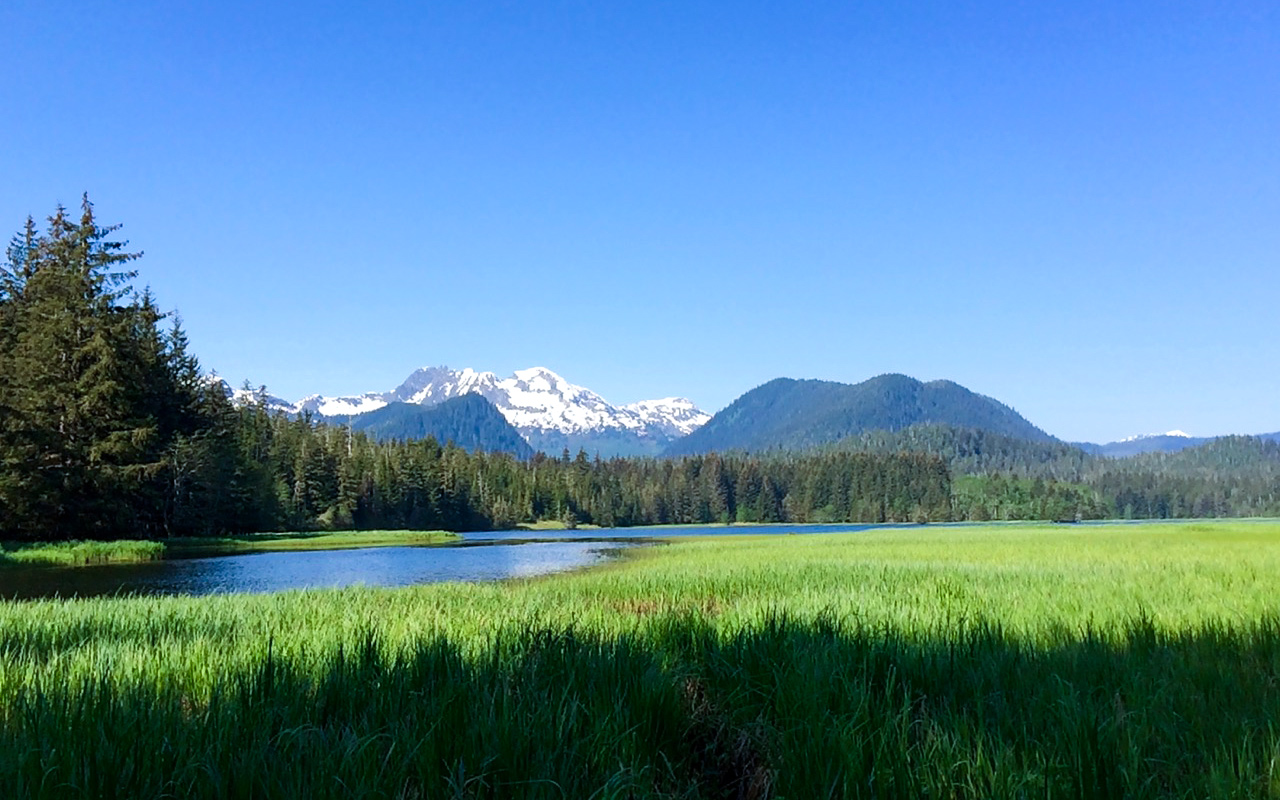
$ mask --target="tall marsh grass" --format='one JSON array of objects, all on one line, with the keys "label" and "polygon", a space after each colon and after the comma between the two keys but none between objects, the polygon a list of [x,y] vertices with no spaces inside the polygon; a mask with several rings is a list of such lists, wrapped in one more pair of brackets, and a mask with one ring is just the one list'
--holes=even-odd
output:
[{"label": "tall marsh grass", "polygon": [[0,542],[0,567],[63,566],[83,566],[113,563],[134,563],[160,560],[165,558],[269,551],[343,549],[369,547],[443,544],[459,541],[459,534],[441,531],[374,530],[370,531],[263,533],[223,537],[177,538],[158,540],[79,541],[57,542]]},{"label": "tall marsh grass", "polygon": [[0,603],[0,797],[360,797],[706,798],[937,797],[1273,797],[1280,791],[1280,597],[1280,525],[1205,524],[1121,528],[919,529],[848,535],[745,537],[695,540],[641,551],[620,563],[576,574],[501,584],[295,592],[264,595]]},{"label": "tall marsh grass", "polygon": [[112,563],[132,563],[159,560],[164,556],[165,547],[161,542],[138,540],[120,541],[75,541],[52,543],[30,543],[0,542],[0,567],[61,566],[82,566]]}]

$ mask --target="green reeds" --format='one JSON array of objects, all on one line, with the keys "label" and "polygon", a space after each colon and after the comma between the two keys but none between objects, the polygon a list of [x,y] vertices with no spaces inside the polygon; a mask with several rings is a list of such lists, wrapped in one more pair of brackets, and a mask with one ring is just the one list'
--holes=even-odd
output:
[{"label": "green reeds", "polygon": [[222,537],[178,538],[157,540],[78,541],[60,542],[0,542],[0,567],[59,566],[83,566],[112,563],[133,563],[159,560],[165,558],[267,551],[339,549],[371,547],[445,544],[458,541],[461,537],[457,534],[443,531],[377,531],[264,533]]},{"label": "green reeds", "polygon": [[1210,525],[1101,529],[928,529],[871,534],[703,540],[644,550],[621,563],[581,573],[495,585],[440,585],[401,590],[354,589],[213,597],[0,603],[0,797],[485,797],[580,798],[1065,797],[1272,797],[1280,787],[1275,761],[1280,754],[1280,624],[1274,590],[1280,575],[1280,525]]},{"label": "green reeds", "polygon": [[75,541],[52,543],[0,543],[0,568],[7,566],[21,567],[38,566],[82,566],[98,564],[141,562],[158,560],[164,556],[164,545],[156,541],[126,540],[122,541]]}]

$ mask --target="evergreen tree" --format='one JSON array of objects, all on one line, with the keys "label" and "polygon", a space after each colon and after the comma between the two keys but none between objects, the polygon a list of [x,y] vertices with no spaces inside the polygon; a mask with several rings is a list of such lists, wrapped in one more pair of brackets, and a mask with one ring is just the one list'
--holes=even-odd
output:
[{"label": "evergreen tree", "polygon": [[0,298],[5,332],[0,338],[0,410],[0,501],[3,529],[19,536],[47,538],[98,537],[154,534],[165,529],[173,510],[172,472],[178,437],[193,437],[204,424],[199,413],[198,369],[178,325],[167,333],[159,327],[164,318],[149,292],[135,293],[130,284],[136,274],[126,266],[140,256],[111,238],[119,226],[100,226],[86,195],[77,219],[59,206],[41,234],[30,221],[8,250],[6,264],[0,271]]}]

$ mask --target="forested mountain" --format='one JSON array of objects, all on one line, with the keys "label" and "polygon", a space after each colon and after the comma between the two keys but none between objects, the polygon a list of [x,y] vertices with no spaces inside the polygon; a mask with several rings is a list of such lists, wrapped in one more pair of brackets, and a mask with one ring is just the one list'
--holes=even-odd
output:
[{"label": "forested mountain", "polygon": [[931,424],[920,424],[895,431],[875,430],[845,438],[830,447],[836,450],[873,453],[920,452],[939,456],[946,461],[954,474],[975,475],[1002,473],[1021,478],[1042,478],[1066,481],[1080,481],[1096,459],[1075,446],[1056,441],[1034,441],[978,429]]},{"label": "forested mountain", "polygon": [[877,431],[848,438],[833,446],[837,450],[880,453],[919,452],[943,457],[954,477],[954,516],[958,519],[1152,518],[1280,515],[1280,443],[1259,437],[1222,437],[1172,453],[1148,453],[1122,459],[1090,455],[1076,447],[1056,442],[1032,442],[982,431],[941,426],[915,426],[896,432]]},{"label": "forested mountain", "polygon": [[1280,516],[1280,443],[1257,437],[1231,436],[1217,438],[1201,446],[1172,453],[1150,453],[1122,460],[1108,460],[1096,464],[1086,477],[1088,483],[1112,501],[1116,516],[1127,518],[1214,516]]},{"label": "forested mountain", "polygon": [[1053,442],[1053,438],[998,401],[972,392],[954,382],[941,380],[925,383],[903,375],[887,374],[853,385],[817,380],[776,379],[744,394],[700,428],[667,448],[667,455],[737,450],[759,452],[775,449],[798,450],[831,443],[868,431],[897,431],[917,424],[928,423],[978,429],[1037,442]]},{"label": "forested mountain", "polygon": [[521,459],[532,457],[534,450],[498,410],[485,398],[477,394],[466,394],[426,407],[414,404],[395,402],[370,412],[346,418],[327,418],[332,424],[347,424],[352,430],[365,433],[377,440],[411,440],[432,438],[440,442],[453,443],[466,450],[509,453]]}]

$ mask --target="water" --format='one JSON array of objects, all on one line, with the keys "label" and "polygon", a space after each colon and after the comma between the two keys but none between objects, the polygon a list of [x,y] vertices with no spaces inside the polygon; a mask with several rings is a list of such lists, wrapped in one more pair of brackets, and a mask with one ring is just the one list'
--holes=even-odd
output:
[{"label": "water", "polygon": [[61,568],[0,569],[0,599],[30,599],[54,597],[88,597],[133,594],[154,595],[201,595],[229,592],[271,592],[291,589],[345,587],[357,585],[391,587],[449,581],[488,581],[541,575],[594,565],[618,554],[622,547],[635,546],[637,542],[615,543],[570,540],[479,546],[384,547],[340,550],[269,552],[127,564]]},{"label": "water", "polygon": [[617,555],[622,548],[650,544],[658,538],[711,535],[744,535],[840,532],[854,532],[885,526],[858,524],[832,525],[689,526],[685,527],[538,531],[516,530],[464,534],[463,542],[448,546],[390,547],[338,550],[270,552],[170,560],[143,563],[63,568],[6,568],[0,571],[0,599],[23,599],[125,595],[200,595],[231,592],[267,592],[308,588],[329,588],[360,585],[390,587],[449,581],[489,581],[541,575],[595,565]]}]

